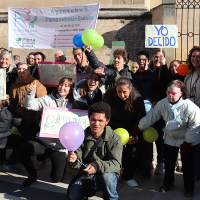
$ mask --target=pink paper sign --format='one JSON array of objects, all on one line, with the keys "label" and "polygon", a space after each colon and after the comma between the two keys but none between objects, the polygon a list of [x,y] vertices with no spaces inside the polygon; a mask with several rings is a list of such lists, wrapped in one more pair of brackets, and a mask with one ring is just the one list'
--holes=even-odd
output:
[{"label": "pink paper sign", "polygon": [[76,109],[59,108],[55,107],[51,107],[45,106],[43,110],[42,121],[40,131],[40,137],[57,138],[59,138],[59,131],[60,129],[65,123],[70,122],[76,122],[78,123],[85,129],[89,126],[88,111]]},{"label": "pink paper sign", "polygon": [[38,68],[39,78],[40,82],[45,86],[50,87],[57,87],[60,80],[64,77],[72,77],[76,84],[77,82],[77,73],[76,64],[73,62],[39,62],[38,64]]}]

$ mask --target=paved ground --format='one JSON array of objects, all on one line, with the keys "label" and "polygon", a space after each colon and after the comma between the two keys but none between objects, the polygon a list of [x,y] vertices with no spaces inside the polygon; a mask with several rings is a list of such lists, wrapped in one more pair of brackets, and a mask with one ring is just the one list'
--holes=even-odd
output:
[{"label": "paved ground", "polygon": [[[47,160],[47,164],[45,169],[38,171],[38,176],[39,180],[30,187],[26,188],[22,187],[21,185],[27,175],[25,170],[22,165],[18,164],[16,165],[22,169],[22,173],[19,175],[8,173],[4,173],[0,168],[0,200],[7,199],[19,200],[23,199],[30,200],[69,200],[66,195],[67,191],[68,184],[71,179],[77,172],[67,169],[66,172],[64,182],[55,184],[51,183],[49,175],[51,167],[49,158]],[[138,182],[139,186],[136,188],[131,188],[125,184],[120,180],[117,188],[120,200],[130,200],[134,199],[141,200],[182,200],[186,199],[188,200],[192,199],[195,200],[200,199],[200,180],[196,180],[196,185],[195,194],[193,198],[188,198],[184,197],[183,193],[184,193],[182,173],[180,171],[175,173],[175,184],[174,188],[166,193],[161,193],[157,192],[163,180],[163,175],[155,175],[152,169],[152,178],[148,180],[143,178],[141,173],[135,175],[134,179]],[[97,193],[97,195],[89,199],[96,200],[100,200],[102,195],[101,193]]]}]

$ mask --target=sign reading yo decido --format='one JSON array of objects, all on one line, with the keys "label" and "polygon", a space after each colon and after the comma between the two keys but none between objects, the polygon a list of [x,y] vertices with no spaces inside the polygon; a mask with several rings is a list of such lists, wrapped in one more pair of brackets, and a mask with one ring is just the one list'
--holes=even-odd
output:
[{"label": "sign reading yo decido", "polygon": [[178,26],[176,25],[146,25],[145,28],[145,47],[148,48],[178,48]]}]

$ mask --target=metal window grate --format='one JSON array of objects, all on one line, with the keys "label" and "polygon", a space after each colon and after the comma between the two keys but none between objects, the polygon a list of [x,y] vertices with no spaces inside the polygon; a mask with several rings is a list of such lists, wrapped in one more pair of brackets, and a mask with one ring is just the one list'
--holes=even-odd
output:
[{"label": "metal window grate", "polygon": [[176,16],[178,28],[179,46],[176,50],[175,53],[175,58],[180,61],[185,62],[190,49],[194,46],[200,46],[200,0],[177,0],[176,3]]}]

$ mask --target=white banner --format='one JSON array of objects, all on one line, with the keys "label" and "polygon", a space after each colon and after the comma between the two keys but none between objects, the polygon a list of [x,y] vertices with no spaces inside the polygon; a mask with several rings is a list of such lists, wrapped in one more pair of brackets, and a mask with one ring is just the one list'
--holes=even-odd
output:
[{"label": "white banner", "polygon": [[8,7],[8,31],[9,37],[8,42],[9,47],[21,48],[30,49],[45,49],[54,48],[65,49],[74,47],[73,43],[73,39],[74,35],[81,33],[88,29],[95,29],[100,5],[99,3],[94,4],[80,5],[75,6],[63,7]]},{"label": "white banner", "polygon": [[146,25],[145,28],[145,47],[148,48],[178,48],[178,26],[176,25]]},{"label": "white banner", "polygon": [[0,69],[0,100],[5,100],[6,98],[6,69]]}]

